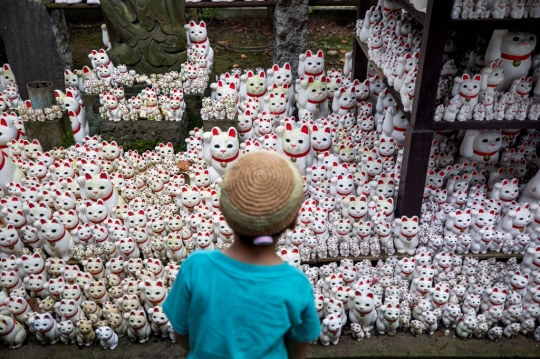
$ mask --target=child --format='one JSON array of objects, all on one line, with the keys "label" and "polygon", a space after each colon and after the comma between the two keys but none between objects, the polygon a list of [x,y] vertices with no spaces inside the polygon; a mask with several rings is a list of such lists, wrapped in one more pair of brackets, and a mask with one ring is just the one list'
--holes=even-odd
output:
[{"label": "child", "polygon": [[320,333],[320,324],[314,304],[312,288],[303,273],[282,261],[276,254],[275,244],[281,233],[288,228],[293,228],[303,199],[302,179],[299,172],[284,156],[268,151],[244,154],[226,173],[220,195],[220,208],[227,222],[235,233],[235,240],[231,247],[222,251],[200,251],[193,253],[184,263],[162,308],[170,320],[178,342],[189,354],[188,358],[210,359],[215,358],[244,358],[248,359],[277,358],[305,358],[309,341],[315,340]]}]

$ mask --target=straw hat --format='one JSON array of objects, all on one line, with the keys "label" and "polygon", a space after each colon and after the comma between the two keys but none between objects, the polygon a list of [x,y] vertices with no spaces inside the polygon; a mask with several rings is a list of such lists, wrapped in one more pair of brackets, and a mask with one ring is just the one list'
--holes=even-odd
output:
[{"label": "straw hat", "polygon": [[283,156],[272,151],[259,151],[257,152],[244,154],[237,161],[226,173],[222,186],[220,198],[220,208],[227,222],[236,234],[253,237],[279,234],[293,222],[297,215],[303,199],[303,189],[302,178],[298,169]]}]

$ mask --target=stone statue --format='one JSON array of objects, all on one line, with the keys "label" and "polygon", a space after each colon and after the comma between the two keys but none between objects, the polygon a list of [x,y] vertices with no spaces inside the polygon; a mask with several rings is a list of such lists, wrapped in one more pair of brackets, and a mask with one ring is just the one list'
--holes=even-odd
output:
[{"label": "stone statue", "polygon": [[126,64],[129,68],[134,69],[139,73],[161,73],[180,69],[180,65],[186,60],[186,36],[184,28],[185,20],[185,0],[101,0],[101,8],[105,18],[110,40],[112,47],[108,52],[114,63]]}]

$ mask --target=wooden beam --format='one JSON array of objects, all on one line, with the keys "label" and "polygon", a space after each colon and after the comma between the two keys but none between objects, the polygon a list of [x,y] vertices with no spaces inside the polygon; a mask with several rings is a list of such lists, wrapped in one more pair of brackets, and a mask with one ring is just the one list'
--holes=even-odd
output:
[{"label": "wooden beam", "polygon": [[405,136],[403,160],[401,166],[401,172],[398,193],[396,212],[397,216],[420,216],[424,189],[433,134],[432,130],[407,130]]}]

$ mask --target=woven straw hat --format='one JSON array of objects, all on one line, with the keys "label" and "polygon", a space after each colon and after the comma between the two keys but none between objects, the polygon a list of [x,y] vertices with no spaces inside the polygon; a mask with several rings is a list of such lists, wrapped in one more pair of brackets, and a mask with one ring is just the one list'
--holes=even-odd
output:
[{"label": "woven straw hat", "polygon": [[301,175],[297,168],[284,157],[276,153],[268,151],[259,151],[242,155],[226,174],[222,186],[220,198],[220,208],[227,222],[236,234],[253,237],[279,234],[293,222],[297,215],[303,199],[303,187]]}]

